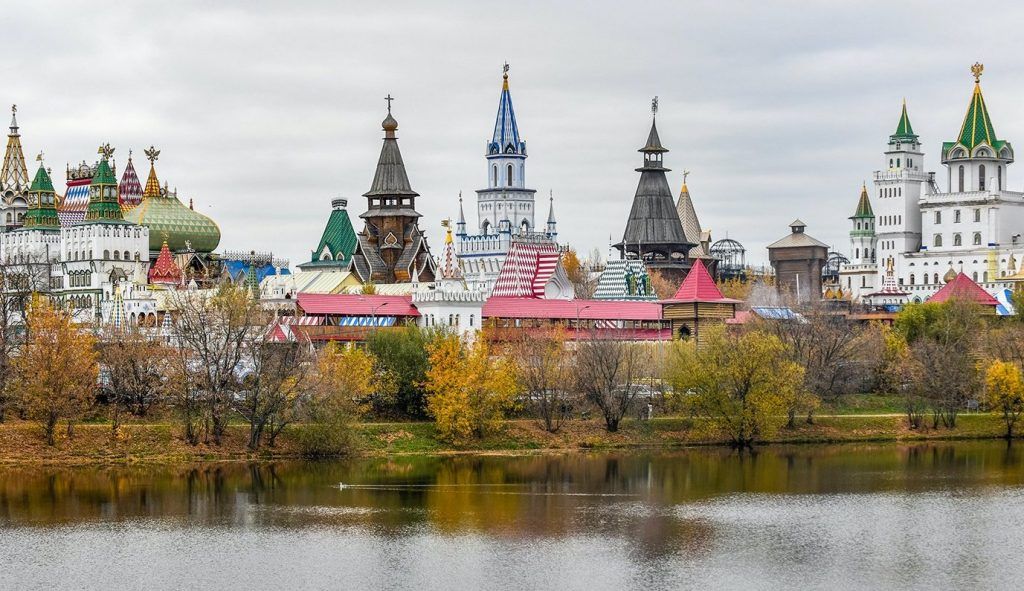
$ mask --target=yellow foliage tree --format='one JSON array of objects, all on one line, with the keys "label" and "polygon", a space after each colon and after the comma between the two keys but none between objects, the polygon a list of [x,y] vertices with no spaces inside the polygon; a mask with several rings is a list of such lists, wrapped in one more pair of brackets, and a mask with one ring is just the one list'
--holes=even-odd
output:
[{"label": "yellow foliage tree", "polygon": [[443,440],[453,443],[461,443],[484,436],[499,423],[505,410],[513,406],[516,392],[515,373],[508,360],[491,357],[489,348],[483,337],[469,344],[456,335],[446,333],[429,345],[430,363],[426,383],[428,413],[435,418],[439,435]]},{"label": "yellow foliage tree", "polygon": [[352,411],[364,411],[368,400],[377,390],[380,385],[375,375],[373,355],[361,348],[340,346],[336,343],[330,343],[320,354],[317,365],[318,383],[317,394],[320,404],[344,405],[350,406]]},{"label": "yellow foliage tree", "polygon": [[26,319],[27,339],[20,355],[14,359],[15,389],[29,417],[39,422],[49,446],[54,444],[56,427],[61,420],[67,421],[69,438],[73,433],[73,423],[80,419],[96,390],[98,378],[97,349],[94,337],[89,333],[73,325],[69,313],[55,309],[45,298],[35,297],[32,302]]},{"label": "yellow foliage tree", "polygon": [[749,447],[762,438],[770,436],[786,422],[786,410],[801,390],[804,369],[790,359],[781,340],[773,335],[755,331],[734,335],[718,329],[711,333],[706,343],[698,350],[693,342],[679,342],[669,365],[668,374],[680,403],[689,407],[694,413],[707,419],[714,429],[729,438],[735,447]]},{"label": "yellow foliage tree", "polygon": [[995,360],[988,367],[986,371],[986,385],[988,402],[991,408],[1001,411],[1006,425],[1006,439],[1012,438],[1014,428],[1024,410],[1024,379],[1021,374],[1021,370],[1013,363],[999,360]]}]

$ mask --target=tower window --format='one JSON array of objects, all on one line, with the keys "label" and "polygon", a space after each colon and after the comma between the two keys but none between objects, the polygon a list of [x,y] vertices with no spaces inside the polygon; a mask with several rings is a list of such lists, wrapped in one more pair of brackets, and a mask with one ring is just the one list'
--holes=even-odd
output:
[{"label": "tower window", "polygon": [[974,221],[976,222],[980,222],[981,220],[981,212],[980,208],[976,208],[975,210],[974,208]]},{"label": "tower window", "polygon": [[941,215],[941,211],[936,211],[934,215],[934,223],[937,225],[942,223]]},{"label": "tower window", "polygon": [[984,192],[985,188],[985,176],[986,172],[985,165],[981,164],[983,165],[979,165],[979,190]]},{"label": "tower window", "polygon": [[941,247],[942,245],[942,238],[941,234],[935,234],[934,237],[933,242],[933,246],[936,247]]},{"label": "tower window", "polygon": [[961,211],[959,210],[954,210],[954,223],[960,223],[961,221]]},{"label": "tower window", "polygon": [[915,276],[914,274],[910,274],[909,278],[909,282],[911,285],[915,284]]},{"label": "tower window", "polygon": [[974,232],[972,241],[973,245],[981,245],[982,243],[981,233],[979,232]]},{"label": "tower window", "polygon": [[959,175],[958,189],[959,193],[964,191],[964,186],[965,170],[963,165],[958,166],[958,177]]},{"label": "tower window", "polygon": [[1002,181],[1002,167],[1001,165],[997,167],[997,172],[998,190],[1002,190],[1003,186]]},{"label": "tower window", "polygon": [[493,167],[492,176],[493,174],[492,186],[498,186],[498,170],[496,165],[494,165]]},{"label": "tower window", "polygon": [[512,185],[513,187],[513,167],[510,163],[507,167],[507,186],[511,187]]},{"label": "tower window", "polygon": [[962,241],[961,234],[957,233],[953,235],[953,245],[956,246],[960,246],[962,245]]}]

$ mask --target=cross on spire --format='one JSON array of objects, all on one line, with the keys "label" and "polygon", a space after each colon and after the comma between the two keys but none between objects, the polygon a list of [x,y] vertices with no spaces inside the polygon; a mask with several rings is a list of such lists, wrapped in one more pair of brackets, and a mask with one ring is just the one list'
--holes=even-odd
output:
[{"label": "cross on spire", "polygon": [[683,176],[683,184],[685,185],[687,181],[687,178],[690,173],[691,172],[687,170],[683,170],[682,174]]},{"label": "cross on spire", "polygon": [[389,93],[385,98],[387,105],[388,112],[390,115],[391,111],[391,103],[394,99]]}]

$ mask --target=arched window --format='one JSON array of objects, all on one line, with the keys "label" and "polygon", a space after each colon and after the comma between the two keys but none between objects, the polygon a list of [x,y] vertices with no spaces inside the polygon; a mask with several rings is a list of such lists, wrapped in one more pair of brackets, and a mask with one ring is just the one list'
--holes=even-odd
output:
[{"label": "arched window", "polygon": [[978,281],[978,275],[977,271],[973,271],[975,272],[972,272],[972,280],[976,282]]},{"label": "arched window", "polygon": [[953,245],[956,246],[962,246],[962,241],[961,234],[957,233],[953,235]]},{"label": "arched window", "polygon": [[855,258],[859,259],[860,258],[860,254],[859,249],[858,247],[855,251]]},{"label": "arched window", "polygon": [[985,176],[986,172],[985,165],[981,164],[983,165],[979,165],[979,190],[984,192],[985,188],[985,184],[986,180]]},{"label": "arched window", "polygon": [[128,261],[130,260],[130,254],[127,250],[123,252],[123,260]]},{"label": "arched window", "polygon": [[941,247],[942,245],[942,238],[941,234],[935,234],[934,237],[933,242],[933,246],[936,247]]},{"label": "arched window", "polygon": [[989,272],[985,271],[983,273],[983,282],[988,282],[988,273]]},{"label": "arched window", "polygon": [[941,211],[936,211],[934,215],[934,223],[937,225],[942,223],[942,220]]},{"label": "arched window", "polygon": [[474,314],[471,314],[469,317],[469,326],[472,327],[474,326]]},{"label": "arched window", "polygon": [[513,167],[510,163],[507,167],[507,186],[511,187],[512,185],[513,187]]},{"label": "arched window", "polygon": [[[120,260],[120,252],[115,250],[113,254],[113,260]],[[104,253],[104,259],[109,258],[106,250]]]},{"label": "arched window", "polygon": [[915,276],[914,274],[910,274],[909,278],[909,282],[911,285],[915,284]]},{"label": "arched window", "polygon": [[899,168],[900,166],[900,160],[898,157],[896,160],[896,167]]},{"label": "arched window", "polygon": [[938,284],[939,282],[939,277],[937,273],[936,272],[933,276],[933,282],[934,284]]},{"label": "arched window", "polygon": [[495,166],[494,164],[492,173],[493,177],[493,180],[492,185],[496,187],[498,186],[498,170],[496,164]]},{"label": "arched window", "polygon": [[959,210],[954,210],[954,223],[960,223],[961,221],[961,211]]},{"label": "arched window", "polygon": [[958,179],[959,177],[958,188],[959,192],[964,192],[964,186],[965,170],[963,165],[958,166]]},{"label": "arched window", "polygon": [[975,245],[981,245],[982,243],[981,233],[976,231],[973,235],[972,244]]}]

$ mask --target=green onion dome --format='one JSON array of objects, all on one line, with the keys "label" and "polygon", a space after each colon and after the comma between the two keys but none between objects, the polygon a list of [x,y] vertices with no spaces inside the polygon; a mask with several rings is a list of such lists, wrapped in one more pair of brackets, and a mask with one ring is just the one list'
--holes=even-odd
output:
[{"label": "green onion dome", "polygon": [[190,248],[196,252],[209,253],[216,249],[221,237],[220,229],[215,222],[208,217],[182,204],[174,193],[160,187],[153,164],[159,152],[151,148],[145,152],[151,161],[151,168],[141,203],[130,210],[124,216],[126,221],[147,226],[150,231],[149,235],[150,251],[159,251],[165,240],[171,251],[179,252]]}]

